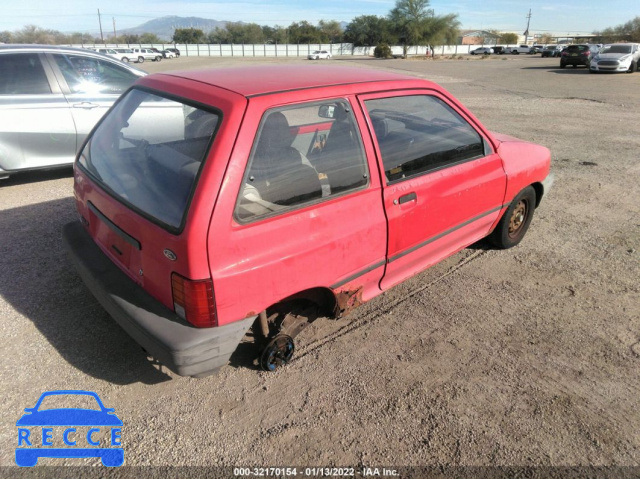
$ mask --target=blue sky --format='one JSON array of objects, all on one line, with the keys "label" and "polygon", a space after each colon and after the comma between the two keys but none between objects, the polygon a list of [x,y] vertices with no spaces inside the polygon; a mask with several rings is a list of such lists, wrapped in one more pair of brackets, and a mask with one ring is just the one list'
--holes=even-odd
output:
[{"label": "blue sky", "polygon": [[[395,0],[307,0],[289,1],[247,0],[235,2],[228,0],[99,0],[27,0],[21,1],[0,0],[0,30],[14,31],[30,24],[65,32],[77,31],[94,33],[99,31],[97,9],[101,10],[103,27],[107,31],[112,30],[112,18],[115,18],[117,29],[134,27],[154,18],[168,15],[195,16],[218,20],[253,22],[263,25],[277,25],[286,26],[295,21],[306,20],[315,24],[321,19],[328,20],[349,21],[359,15],[386,15],[395,4]],[[531,7],[532,13],[530,33],[552,32],[560,34],[569,33],[587,33],[624,23],[640,14],[640,4],[635,0],[608,0],[605,5],[601,0],[479,0],[431,0],[431,6],[437,14],[457,13],[464,29],[495,29],[522,33],[526,26],[526,15]]]}]

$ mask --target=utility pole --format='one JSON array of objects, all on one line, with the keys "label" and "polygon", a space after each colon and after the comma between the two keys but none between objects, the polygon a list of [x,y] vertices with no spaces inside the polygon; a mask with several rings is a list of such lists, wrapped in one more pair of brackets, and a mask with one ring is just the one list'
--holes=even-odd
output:
[{"label": "utility pole", "polygon": [[527,39],[529,35],[529,29],[531,16],[531,8],[527,16],[527,26],[525,32],[523,33],[525,37],[525,44],[527,41]]},{"label": "utility pole", "polygon": [[115,19],[116,18],[112,17],[113,24],[114,40],[115,41],[117,41],[116,24]]},{"label": "utility pole", "polygon": [[100,30],[102,43],[104,43],[104,39],[102,27],[101,20],[100,10],[98,8],[98,14]]}]

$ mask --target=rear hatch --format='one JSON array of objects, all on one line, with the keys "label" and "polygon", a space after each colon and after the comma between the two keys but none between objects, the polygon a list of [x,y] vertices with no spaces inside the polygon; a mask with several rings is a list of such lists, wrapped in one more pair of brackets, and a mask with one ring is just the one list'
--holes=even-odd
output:
[{"label": "rear hatch", "polygon": [[[221,113],[215,109],[164,96],[143,89],[133,89],[124,95],[94,131],[78,157],[75,186],[77,205],[83,222],[102,251],[132,279],[164,304],[173,309],[171,294],[171,275],[175,272],[185,275],[209,275],[206,260],[197,273],[189,266],[188,235],[185,226],[190,205],[209,150],[221,121]],[[199,234],[204,240],[207,234]]]}]

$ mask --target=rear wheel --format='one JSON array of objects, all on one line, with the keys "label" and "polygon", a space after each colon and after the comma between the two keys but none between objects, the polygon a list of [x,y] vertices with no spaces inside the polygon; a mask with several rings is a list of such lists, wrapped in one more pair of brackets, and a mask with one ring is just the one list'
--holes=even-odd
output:
[{"label": "rear wheel", "polygon": [[495,246],[501,249],[507,249],[517,245],[523,238],[532,220],[536,202],[536,194],[534,188],[530,186],[520,192],[513,200],[501,219],[493,232],[488,239]]},{"label": "rear wheel", "polygon": [[560,64],[560,68],[565,68],[566,66],[566,64],[562,62]]},{"label": "rear wheel", "polygon": [[267,344],[262,353],[260,359],[260,365],[263,370],[268,371],[273,371],[289,362],[293,355],[295,348],[293,340],[290,336],[283,334],[278,334]]},{"label": "rear wheel", "polygon": [[160,56],[156,56],[155,59],[156,62],[160,62],[162,59],[162,57]]}]

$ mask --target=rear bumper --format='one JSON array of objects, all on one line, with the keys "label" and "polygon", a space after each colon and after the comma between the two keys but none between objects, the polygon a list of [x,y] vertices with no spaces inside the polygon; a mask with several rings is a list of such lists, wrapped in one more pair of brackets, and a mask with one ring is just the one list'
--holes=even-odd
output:
[{"label": "rear bumper", "polygon": [[106,256],[94,242],[83,226],[78,221],[65,225],[63,232],[64,240],[76,269],[91,292],[119,325],[152,356],[177,374],[184,376],[204,376],[225,365],[241,340],[257,316],[247,318],[227,325],[211,328],[195,328],[148,294],[143,288],[136,284],[115,265]]},{"label": "rear bumper", "polygon": [[566,65],[583,65],[589,67],[590,63],[590,59],[585,59],[577,57],[569,57],[561,61]]}]

